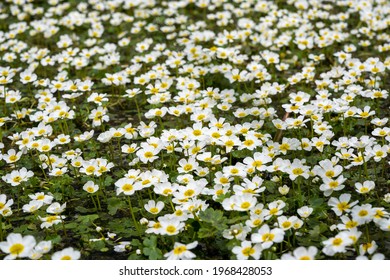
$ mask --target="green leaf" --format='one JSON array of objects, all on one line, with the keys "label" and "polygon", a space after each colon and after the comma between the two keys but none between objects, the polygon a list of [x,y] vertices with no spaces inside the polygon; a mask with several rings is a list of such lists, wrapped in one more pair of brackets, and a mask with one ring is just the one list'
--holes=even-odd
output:
[{"label": "green leaf", "polygon": [[243,158],[248,157],[252,155],[251,151],[247,150],[237,150],[232,152],[233,157],[238,158]]},{"label": "green leaf", "polygon": [[91,249],[100,251],[101,250],[104,248],[105,248],[105,242],[102,240],[98,240],[100,241],[96,241],[90,242],[90,245]]},{"label": "green leaf", "polygon": [[217,230],[215,228],[211,227],[203,227],[199,229],[197,236],[200,238],[204,238],[215,237],[216,233],[217,235]]},{"label": "green leaf", "polygon": [[72,222],[70,223],[65,223],[65,228],[68,229],[74,229],[78,227],[78,223]]},{"label": "green leaf", "polygon": [[199,238],[203,238],[216,237],[216,235],[227,228],[228,219],[227,218],[223,216],[223,212],[219,210],[215,210],[212,208],[207,208],[206,210],[199,213],[200,223],[200,228],[197,233],[197,234]]},{"label": "green leaf", "polygon": [[84,213],[82,214],[90,212],[90,210],[86,208],[81,206],[77,206],[76,208],[75,206],[75,210],[80,213]]},{"label": "green leaf", "polygon": [[86,224],[84,225],[90,224],[94,221],[99,218],[99,215],[95,214],[91,214],[93,215],[89,215],[79,216],[77,219],[77,221],[82,224]]},{"label": "green leaf", "polygon": [[161,250],[157,248],[144,248],[144,250],[143,251],[146,256],[148,256],[150,260],[159,260],[163,258],[163,255]]},{"label": "green leaf", "polygon": [[314,208],[318,208],[324,205],[324,199],[322,198],[312,198],[310,199],[309,200],[309,205],[313,207]]},{"label": "green leaf", "polygon": [[212,223],[223,217],[223,212],[219,210],[215,210],[212,208],[207,208],[207,209],[199,213],[199,217],[202,221]]},{"label": "green leaf", "polygon": [[31,230],[36,230],[37,228],[35,224],[29,224],[27,228]]},{"label": "green leaf", "polygon": [[319,225],[316,225],[313,229],[309,231],[309,233],[312,239],[313,238],[318,238],[318,236],[319,236],[321,232],[320,227]]},{"label": "green leaf", "polygon": [[215,210],[212,208],[207,208],[206,210],[199,213],[199,217],[203,223],[204,222],[209,223],[214,227],[219,230],[223,230],[227,228],[227,224],[228,220],[227,218],[223,216],[223,212],[219,210]]},{"label": "green leaf", "polygon": [[104,186],[110,186],[114,180],[111,176],[107,176],[104,181]]},{"label": "green leaf", "polygon": [[124,206],[124,202],[120,199],[116,197],[111,197],[113,198],[108,199],[108,203],[107,207],[108,209],[108,213],[113,216],[114,215],[117,213],[118,209],[122,208]]},{"label": "green leaf", "polygon": [[131,241],[131,245],[138,248],[141,247],[142,244],[141,243],[138,239],[134,239]]},{"label": "green leaf", "polygon": [[128,258],[128,260],[141,260],[142,259],[141,256],[135,253],[131,254]]},{"label": "green leaf", "polygon": [[151,235],[148,239],[147,237],[143,242],[143,245],[147,247],[155,247],[157,244],[157,237],[155,235]]},{"label": "green leaf", "polygon": [[58,201],[61,201],[63,197],[62,193],[56,192],[53,194],[54,199]]}]

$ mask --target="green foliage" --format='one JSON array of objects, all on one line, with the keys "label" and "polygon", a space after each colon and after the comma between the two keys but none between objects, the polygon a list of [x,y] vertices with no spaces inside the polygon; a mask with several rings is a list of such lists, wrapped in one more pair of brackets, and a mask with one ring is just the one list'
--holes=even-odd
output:
[{"label": "green foliage", "polygon": [[222,211],[218,210],[215,210],[211,208],[207,208],[206,210],[199,213],[200,224],[200,228],[198,232],[198,237],[201,238],[205,238],[214,237],[228,227],[227,225],[228,221],[228,219],[224,216]]},{"label": "green foliage", "polygon": [[153,235],[149,236],[151,237],[146,237],[143,242],[144,247],[143,249],[143,253],[151,260],[158,260],[163,258],[163,256],[162,252],[157,246],[157,236]]},{"label": "green foliage", "polygon": [[123,199],[117,197],[113,197],[108,199],[107,210],[108,208],[108,213],[113,216],[116,214],[119,209],[123,209],[126,205],[126,204],[123,200]]}]

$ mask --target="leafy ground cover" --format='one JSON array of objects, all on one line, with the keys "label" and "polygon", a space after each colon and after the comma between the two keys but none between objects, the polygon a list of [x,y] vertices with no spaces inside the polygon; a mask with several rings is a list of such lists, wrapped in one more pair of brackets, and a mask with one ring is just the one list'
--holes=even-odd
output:
[{"label": "leafy ground cover", "polygon": [[6,0],[0,3],[0,254],[3,258],[58,259],[386,259],[390,258],[389,171],[390,133],[388,96],[390,60],[390,2],[385,0],[315,1],[196,0],[162,1],[153,0],[71,1]]}]

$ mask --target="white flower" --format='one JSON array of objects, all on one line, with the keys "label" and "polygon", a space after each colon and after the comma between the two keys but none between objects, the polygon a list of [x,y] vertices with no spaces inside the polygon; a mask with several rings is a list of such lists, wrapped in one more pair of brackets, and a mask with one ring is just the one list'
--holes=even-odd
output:
[{"label": "white flower", "polygon": [[267,224],[265,224],[259,229],[257,233],[252,234],[251,239],[252,243],[259,243],[261,244],[263,249],[267,249],[271,247],[274,243],[281,243],[283,240],[285,232],[281,229],[279,228],[275,228],[271,230]]},{"label": "white flower", "polygon": [[153,200],[149,200],[147,204],[144,205],[144,208],[150,213],[155,215],[159,213],[164,207],[164,203],[162,201],[158,201],[157,203]]},{"label": "white flower", "polygon": [[304,206],[300,208],[297,210],[297,212],[302,218],[308,218],[311,214],[313,212],[313,208],[306,206]]},{"label": "white flower", "polygon": [[1,242],[0,244],[0,248],[4,253],[9,254],[4,258],[7,259],[12,259],[28,257],[30,253],[36,244],[35,238],[33,236],[29,235],[24,237],[23,238],[21,234],[16,233],[12,233],[7,236],[7,241]]},{"label": "white flower", "polygon": [[71,247],[70,247],[54,253],[51,258],[53,260],[77,260],[79,259],[81,255],[79,251],[74,249]]},{"label": "white flower", "polygon": [[2,177],[3,181],[12,185],[12,186],[16,186],[19,185],[23,182],[28,181],[28,179],[32,177],[35,174],[31,171],[29,171],[24,167],[19,170],[14,170],[9,174],[6,175]]},{"label": "white flower", "polygon": [[66,207],[66,203],[65,203],[62,205],[61,205],[57,202],[52,203],[47,209],[46,212],[52,214],[58,214],[62,213],[65,209]]},{"label": "white flower", "polygon": [[351,238],[349,237],[348,232],[340,232],[338,235],[323,242],[325,246],[322,251],[324,252],[323,253],[329,256],[333,256],[337,253],[342,253],[346,252],[346,247],[352,244],[353,242]]},{"label": "white flower", "polygon": [[190,251],[188,251],[194,248],[198,245],[198,241],[195,241],[191,243],[186,245],[178,242],[175,242],[173,250],[163,255],[169,260],[188,260],[192,259],[196,257],[196,255]]},{"label": "white flower", "polygon": [[314,260],[318,250],[316,247],[312,246],[308,247],[310,248],[300,247],[296,248],[292,253],[287,253],[282,255],[281,259],[284,260]]},{"label": "white flower", "polygon": [[98,191],[99,190],[99,186],[97,185],[92,181],[89,181],[84,184],[83,189],[84,190],[89,193],[92,194]]},{"label": "white flower", "polygon": [[374,181],[364,181],[363,184],[358,182],[355,185],[356,191],[361,194],[365,194],[369,192],[375,188],[375,184]]},{"label": "white flower", "polygon": [[237,255],[236,256],[238,260],[246,260],[250,257],[257,260],[260,258],[261,253],[263,249],[261,245],[259,244],[253,244],[249,241],[242,241],[240,246],[237,246],[233,247],[232,252]]}]

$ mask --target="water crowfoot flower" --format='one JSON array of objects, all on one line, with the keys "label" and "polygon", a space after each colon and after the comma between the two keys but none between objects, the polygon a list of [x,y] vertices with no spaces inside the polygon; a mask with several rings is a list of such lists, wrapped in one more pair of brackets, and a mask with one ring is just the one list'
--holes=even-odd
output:
[{"label": "water crowfoot flower", "polygon": [[252,244],[252,242],[248,241],[242,241],[240,246],[237,246],[233,247],[232,251],[236,256],[238,260],[246,260],[251,257],[256,260],[260,259],[261,253],[263,249],[261,244]]},{"label": "water crowfoot flower", "polygon": [[29,256],[31,251],[34,247],[36,244],[35,238],[31,235],[25,236],[24,237],[20,234],[16,233],[12,233],[7,236],[7,241],[1,242],[0,243],[0,248],[4,253],[8,254],[5,258],[5,259],[9,259],[24,258]]},{"label": "water crowfoot flower", "polygon": [[158,201],[157,203],[153,200],[149,200],[147,204],[144,205],[145,210],[154,215],[157,215],[164,207],[164,203],[162,201]]},{"label": "water crowfoot flower", "polygon": [[359,201],[350,202],[351,196],[350,194],[344,193],[345,194],[341,194],[339,198],[331,197],[328,202],[328,205],[332,207],[332,209],[338,217],[344,214],[344,212],[347,213],[351,212],[351,208],[357,204],[358,202]]},{"label": "water crowfoot flower", "polygon": [[8,199],[7,201],[7,198],[5,194],[0,194],[0,215],[5,216],[5,217],[11,215],[12,213],[11,206],[12,206],[14,202],[13,199]]},{"label": "water crowfoot flower", "polygon": [[333,256],[337,253],[345,253],[347,249],[347,246],[351,245],[353,242],[349,237],[347,232],[342,232],[340,233],[334,237],[327,240],[323,242],[324,246],[325,246],[322,251],[325,254],[329,256]]},{"label": "water crowfoot flower", "polygon": [[66,248],[60,251],[54,252],[51,258],[53,260],[77,260],[79,259],[81,255],[80,251],[73,249],[75,248],[69,247],[70,248]]},{"label": "water crowfoot flower", "polygon": [[292,163],[288,167],[286,170],[286,171],[289,175],[289,177],[293,182],[297,177],[301,176],[305,178],[306,179],[308,179],[310,175],[309,174],[309,166],[304,165],[305,161],[305,160],[294,159]]},{"label": "water crowfoot flower", "polygon": [[317,255],[318,250],[316,247],[312,246],[308,247],[310,248],[300,247],[296,248],[291,254],[291,252],[289,253],[283,254],[281,258],[283,260],[314,260],[316,255]]},{"label": "water crowfoot flower", "polygon": [[185,224],[175,217],[171,217],[163,216],[158,218],[159,223],[161,228],[159,232],[163,235],[176,235],[185,228]]},{"label": "water crowfoot flower", "polygon": [[84,190],[89,193],[92,194],[98,191],[99,190],[99,186],[97,185],[92,181],[90,181],[86,182],[83,186],[83,190]]},{"label": "water crowfoot flower", "polygon": [[34,173],[31,171],[29,171],[24,167],[19,170],[15,170],[11,172],[11,173],[4,176],[2,176],[3,181],[4,181],[7,183],[11,184],[11,186],[17,186],[24,182],[28,181],[28,179],[34,176]]},{"label": "water crowfoot flower", "polygon": [[375,183],[372,181],[364,181],[363,184],[358,182],[355,185],[356,191],[361,194],[365,194],[369,192],[375,188]]},{"label": "water crowfoot flower", "polygon": [[262,244],[261,245],[263,249],[267,249],[271,247],[274,243],[281,243],[283,240],[285,232],[281,229],[279,228],[275,228],[271,230],[269,226],[266,224],[259,229],[257,233],[253,233],[251,236],[251,241],[254,243]]},{"label": "water crowfoot flower", "polygon": [[[24,254],[19,245],[3,255],[13,258],[48,259],[45,255],[52,247],[58,252],[52,257],[68,259],[92,256],[107,250],[124,252],[115,257],[145,258],[160,257],[183,259],[228,257],[242,259],[278,258],[287,259],[390,258],[390,251],[385,242],[390,230],[388,193],[390,141],[388,73],[390,69],[389,42],[390,2],[385,0],[311,1],[306,0],[272,1],[215,0],[159,1],[124,0],[108,1],[59,1],[1,0],[0,17],[3,21],[0,33],[0,171],[0,242],[9,234],[28,231],[36,238],[43,236],[39,230],[64,243],[38,244]],[[149,234],[157,235],[154,244],[156,256],[147,255],[144,242]],[[72,237],[78,237],[78,248],[69,248]],[[86,227],[95,228],[97,236],[87,236]],[[202,250],[194,251],[198,239],[202,239]],[[217,242],[204,242],[210,234]],[[119,242],[130,235],[136,239]]]}]

